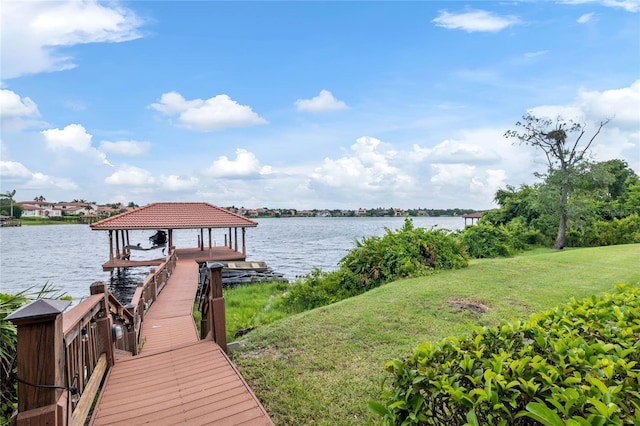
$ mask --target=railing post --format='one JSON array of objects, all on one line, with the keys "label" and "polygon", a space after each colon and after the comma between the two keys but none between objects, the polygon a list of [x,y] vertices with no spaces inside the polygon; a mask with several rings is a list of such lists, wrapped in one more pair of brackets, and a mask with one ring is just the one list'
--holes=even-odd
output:
[{"label": "railing post", "polygon": [[112,319],[108,314],[109,310],[107,288],[105,282],[93,282],[90,287],[90,295],[100,294],[104,295],[96,323],[96,336],[97,352],[98,354],[105,353],[108,367],[115,365],[115,344],[112,338]]},{"label": "railing post", "polygon": [[60,402],[67,385],[65,379],[65,346],[62,328],[62,312],[71,303],[66,301],[40,299],[25,306],[5,318],[16,324],[18,337],[17,348],[18,408],[17,425],[45,424],[58,425],[64,424],[66,416],[66,404]]},{"label": "railing post", "polygon": [[222,271],[223,265],[215,262],[207,262],[207,266],[209,270],[209,277],[210,281],[209,292],[209,306],[211,310],[210,315],[208,315],[209,327],[208,329],[212,331],[212,338],[225,352],[227,351],[226,332],[226,326],[225,307],[222,286]]},{"label": "railing post", "polygon": [[151,268],[150,271],[150,275],[154,276],[153,277],[152,290],[153,297],[153,301],[157,300],[158,294],[158,286],[157,281],[155,275],[156,270],[155,268]]},{"label": "railing post", "polygon": [[140,319],[137,310],[137,306],[130,303],[125,306],[125,310],[129,313],[132,319],[130,324],[129,322],[125,328],[124,336],[126,348],[134,355],[138,355],[138,334]]}]

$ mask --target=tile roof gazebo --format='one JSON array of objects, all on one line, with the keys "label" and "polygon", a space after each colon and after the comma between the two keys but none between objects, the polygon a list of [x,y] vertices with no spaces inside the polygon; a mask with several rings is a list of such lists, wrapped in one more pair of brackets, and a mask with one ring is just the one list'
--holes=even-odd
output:
[{"label": "tile roof gazebo", "polygon": [[[98,230],[109,231],[109,261],[102,265],[105,270],[123,267],[138,266],[152,266],[160,264],[164,259],[158,259],[143,261],[136,261],[130,260],[131,250],[137,248],[129,245],[129,230],[166,230],[168,234],[169,255],[175,249],[174,244],[173,231],[177,229],[200,229],[198,248],[178,249],[178,255],[190,255],[199,261],[214,260],[246,260],[245,230],[249,227],[256,227],[259,223],[208,203],[200,202],[161,202],[150,204],[97,222],[90,225],[92,230]],[[212,229],[227,229],[224,247],[212,247]],[[208,229],[208,249],[205,250],[204,237],[204,229]],[[238,228],[242,229],[241,244],[241,251],[239,250]],[[235,232],[235,241],[232,232],[232,228]]]},{"label": "tile roof gazebo", "polygon": [[465,221],[465,228],[467,225],[467,219],[470,219],[471,221],[471,225],[475,225],[473,224],[476,223],[480,220],[482,216],[482,212],[473,212],[475,213],[468,214],[464,214],[463,217]]}]

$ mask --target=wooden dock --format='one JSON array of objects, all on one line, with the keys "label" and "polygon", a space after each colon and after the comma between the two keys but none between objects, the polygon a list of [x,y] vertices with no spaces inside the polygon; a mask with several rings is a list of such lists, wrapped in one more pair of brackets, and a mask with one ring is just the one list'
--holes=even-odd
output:
[{"label": "wooden dock", "polygon": [[202,253],[182,253],[177,259],[176,266],[163,291],[144,318],[140,342],[143,349],[138,356],[119,358],[107,376],[91,420],[92,425],[136,424],[173,425],[179,424],[196,425],[212,424],[221,425],[272,425],[270,418],[258,400],[222,349],[211,340],[199,340],[192,315],[192,311],[198,283],[198,268],[195,259],[200,257]]},{"label": "wooden dock", "polygon": [[[235,261],[244,261],[246,257],[245,255],[225,246],[218,246],[209,248],[196,248],[176,249],[177,257],[184,259],[190,259],[202,262],[222,260]],[[133,260],[114,257],[102,265],[104,271],[120,268],[154,266],[158,266],[165,262],[166,258],[164,257],[146,260]]]}]

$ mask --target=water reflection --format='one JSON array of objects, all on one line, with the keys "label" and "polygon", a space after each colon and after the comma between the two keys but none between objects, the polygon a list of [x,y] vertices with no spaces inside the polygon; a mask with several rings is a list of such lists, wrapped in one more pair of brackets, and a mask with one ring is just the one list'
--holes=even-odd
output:
[{"label": "water reflection", "polygon": [[133,268],[119,268],[113,271],[112,271],[108,288],[110,291],[123,306],[129,304],[134,294],[139,283],[143,282],[149,272],[149,268],[137,267]]}]

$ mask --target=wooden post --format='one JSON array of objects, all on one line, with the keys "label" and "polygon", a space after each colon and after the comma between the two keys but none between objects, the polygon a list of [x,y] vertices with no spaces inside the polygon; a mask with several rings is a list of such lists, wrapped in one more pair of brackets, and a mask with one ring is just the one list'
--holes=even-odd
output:
[{"label": "wooden post", "polygon": [[5,318],[16,324],[18,335],[17,350],[18,402],[17,425],[60,424],[57,420],[63,420],[65,416],[66,405],[58,404],[59,400],[63,397],[67,387],[65,377],[65,346],[62,328],[62,311],[70,304],[65,301],[40,299],[25,306]]},{"label": "wooden post", "polygon": [[235,245],[235,247],[234,248],[237,253],[238,249],[238,229],[236,226],[234,229]]},{"label": "wooden post", "polygon": [[108,303],[108,296],[106,283],[97,281],[91,284],[90,289],[90,295],[103,294],[104,296],[98,316],[96,320],[96,336],[97,354],[105,353],[108,367],[115,365],[115,344],[112,338],[112,319],[108,314],[109,310]]},{"label": "wooden post", "polygon": [[113,231],[111,230],[109,230],[109,261],[112,262],[114,257],[113,250]]},{"label": "wooden post", "polygon": [[226,352],[227,351],[226,332],[226,324],[225,309],[222,285],[222,271],[223,265],[215,262],[208,262],[210,284],[209,289],[209,304],[211,311],[208,317],[209,324],[209,328],[212,332],[211,338]]},{"label": "wooden post", "polygon": [[158,293],[158,283],[156,279],[155,280],[155,274],[156,270],[155,268],[151,268],[150,270],[150,274],[154,277],[153,279],[152,288],[153,301],[154,303],[156,299],[157,301]]},{"label": "wooden post", "polygon": [[246,239],[245,241],[246,228],[242,227],[242,243],[243,255],[245,258],[246,260]]}]

